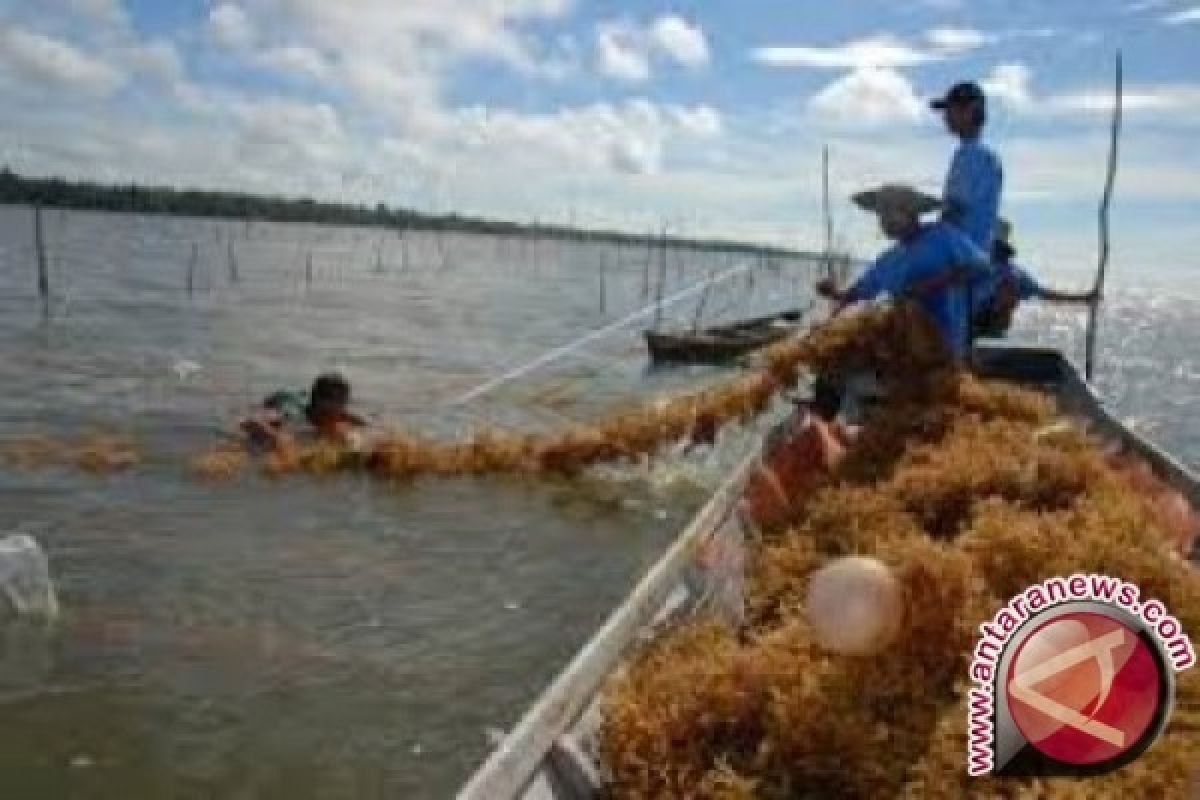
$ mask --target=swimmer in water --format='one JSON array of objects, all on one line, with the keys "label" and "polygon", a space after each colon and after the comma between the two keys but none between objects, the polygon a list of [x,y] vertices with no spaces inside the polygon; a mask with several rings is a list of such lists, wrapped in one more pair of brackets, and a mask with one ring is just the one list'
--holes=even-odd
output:
[{"label": "swimmer in water", "polygon": [[273,450],[290,443],[297,426],[308,425],[314,438],[353,446],[361,437],[361,430],[366,424],[362,418],[348,409],[351,396],[350,384],[339,373],[326,373],[317,377],[307,395],[297,391],[277,391],[265,398],[260,408],[240,423],[240,428],[252,445]]}]

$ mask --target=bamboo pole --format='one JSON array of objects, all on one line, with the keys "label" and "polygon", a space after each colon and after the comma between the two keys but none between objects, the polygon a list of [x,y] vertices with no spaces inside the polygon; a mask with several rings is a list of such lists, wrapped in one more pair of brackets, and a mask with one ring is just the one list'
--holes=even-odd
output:
[{"label": "bamboo pole", "polygon": [[199,258],[199,247],[197,242],[192,242],[186,277],[186,288],[189,298],[194,294],[195,282],[195,274]]},{"label": "bamboo pole", "polygon": [[606,266],[607,264],[606,254],[602,253],[600,258],[599,279],[599,309],[601,314],[607,314]]},{"label": "bamboo pole", "polygon": [[826,276],[829,281],[834,282],[836,278],[832,255],[833,241],[833,226],[830,201],[829,162],[829,149],[827,145],[823,148],[822,171],[822,203],[824,226],[824,258],[826,266]]},{"label": "bamboo pole", "polygon": [[654,251],[652,239],[652,234],[647,234],[646,239],[646,257],[643,265],[641,291],[641,299],[643,303],[648,299],[650,287],[649,284],[649,273]]},{"label": "bamboo pole", "polygon": [[656,290],[654,326],[655,331],[659,330],[662,319],[663,308],[662,301],[667,275],[667,228],[664,223],[661,236],[660,245],[658,278]]},{"label": "bamboo pole", "polygon": [[692,329],[693,333],[698,332],[699,327],[708,298],[715,279],[715,269],[710,270],[708,280],[700,297],[694,315]]},{"label": "bamboo pole", "polygon": [[227,241],[227,254],[229,277],[231,283],[238,283],[240,279],[238,263],[232,236]]},{"label": "bamboo pole", "polygon": [[1115,65],[1115,94],[1111,130],[1110,146],[1104,190],[1098,214],[1099,224],[1099,261],[1087,323],[1085,351],[1085,378],[1090,384],[1094,375],[1096,341],[1100,301],[1104,286],[1110,254],[1110,222],[1109,213],[1119,158],[1119,147],[1123,108],[1123,56],[1118,50]]},{"label": "bamboo pole", "polygon": [[48,268],[43,227],[42,210],[39,204],[34,209],[34,234],[35,242],[38,292],[42,306],[43,317],[48,319],[50,310]]}]

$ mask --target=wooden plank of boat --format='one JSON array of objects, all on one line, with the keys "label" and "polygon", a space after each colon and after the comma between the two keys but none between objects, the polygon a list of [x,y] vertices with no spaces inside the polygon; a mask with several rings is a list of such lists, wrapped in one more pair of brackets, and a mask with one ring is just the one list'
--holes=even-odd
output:
[{"label": "wooden plank of boat", "polygon": [[673,332],[645,331],[645,336],[650,356],[655,363],[692,363],[719,364],[728,362],[780,340],[795,331],[803,319],[804,311],[793,310],[691,332]]},{"label": "wooden plank of boat", "polygon": [[[580,745],[599,721],[596,699],[606,680],[618,669],[629,650],[666,613],[686,613],[690,607],[688,573],[695,568],[695,554],[717,529],[731,521],[745,482],[761,453],[761,449],[740,465],[605,624],[542,695],[460,792],[458,800],[590,800],[601,793],[595,756]],[[1114,441],[1146,461],[1160,479],[1185,496],[1194,507],[1200,507],[1200,480],[1179,460],[1123,425],[1061,353],[1050,349],[986,345],[976,348],[975,369],[991,378],[1038,385],[1055,396],[1063,410],[1089,423],[1097,434]]]}]

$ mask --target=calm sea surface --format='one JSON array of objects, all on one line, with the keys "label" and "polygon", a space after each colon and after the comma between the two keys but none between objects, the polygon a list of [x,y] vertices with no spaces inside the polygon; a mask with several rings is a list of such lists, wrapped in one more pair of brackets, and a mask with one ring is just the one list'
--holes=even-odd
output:
[{"label": "calm sea surface", "polygon": [[[640,333],[654,315],[616,324],[653,301],[661,270],[665,299],[741,264],[752,265],[706,293],[696,290],[667,307],[665,324],[684,325],[792,306],[811,281],[810,265],[672,250],[664,265],[645,249],[362,230],[58,212],[44,213],[52,295],[50,322],[39,317],[30,209],[0,209],[0,439],[40,434],[72,440],[100,430],[132,437],[145,458],[137,470],[100,479],[64,469],[31,471],[0,465],[0,532],[29,532],[47,549],[64,611],[53,631],[0,630],[0,795],[7,797],[150,797],[295,798],[445,797],[481,762],[496,731],[508,727],[599,624],[692,513],[754,435],[735,432],[714,454],[567,483],[514,479],[431,481],[397,487],[354,478],[269,480],[253,474],[231,485],[207,485],[188,475],[188,458],[214,445],[239,415],[276,387],[304,387],[322,369],[344,370],[368,416],[447,438],[486,424],[521,430],[550,430],[656,393],[721,377],[705,369],[648,373]],[[610,324],[615,330],[462,406],[452,403],[468,391]]]},{"label": "calm sea surface", "polygon": [[[483,424],[544,431],[656,393],[721,377],[708,369],[647,373],[639,332],[653,316],[616,324],[653,301],[661,269],[665,298],[744,263],[753,267],[669,307],[665,324],[684,325],[805,304],[812,266],[672,250],[664,267],[645,247],[567,244],[336,228],[49,212],[44,217],[52,287],[51,321],[39,318],[29,209],[0,209],[0,438],[40,434],[70,438],[105,430],[134,438],[145,459],[136,471],[100,479],[68,470],[26,471],[0,466],[0,532],[30,532],[48,551],[64,612],[51,632],[17,627],[0,632],[0,788],[3,797],[344,798],[447,796],[485,755],[491,735],[509,725],[623,596],[754,435],[735,431],[714,454],[557,484],[516,479],[427,481],[400,488],[354,478],[269,480],[253,475],[230,485],[206,485],[188,476],[187,459],[217,442],[237,416],[274,388],[303,387],[322,369],[342,369],[369,416],[449,438]],[[1118,278],[1106,313],[1099,385],[1126,419],[1193,465],[1200,465],[1200,429],[1193,410],[1200,387],[1200,307],[1187,280]],[[1081,314],[1031,304],[1014,334],[1082,353]],[[462,406],[455,398],[609,324],[615,330]]]}]

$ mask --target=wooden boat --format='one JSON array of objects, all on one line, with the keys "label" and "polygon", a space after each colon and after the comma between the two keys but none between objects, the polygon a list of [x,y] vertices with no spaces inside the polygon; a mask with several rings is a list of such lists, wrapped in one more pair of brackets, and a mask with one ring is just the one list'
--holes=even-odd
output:
[{"label": "wooden boat", "polygon": [[[595,699],[607,679],[620,665],[629,648],[668,624],[703,609],[733,609],[740,604],[742,522],[735,510],[761,451],[750,456],[720,488],[611,616],[532,706],[459,793],[460,800],[583,800],[602,796],[601,774],[588,745],[601,720]],[[1124,426],[1066,359],[1058,351],[1036,348],[983,345],[976,348],[976,368],[987,377],[1041,388],[1056,398],[1062,411],[1087,423],[1095,434],[1143,460],[1162,482],[1181,493],[1194,508],[1200,508],[1200,480],[1177,459]]]},{"label": "wooden boat", "polygon": [[688,332],[664,332],[649,330],[644,333],[650,357],[654,364],[719,364],[726,363],[785,338],[796,330],[805,315],[804,310],[790,310],[765,316]]}]

